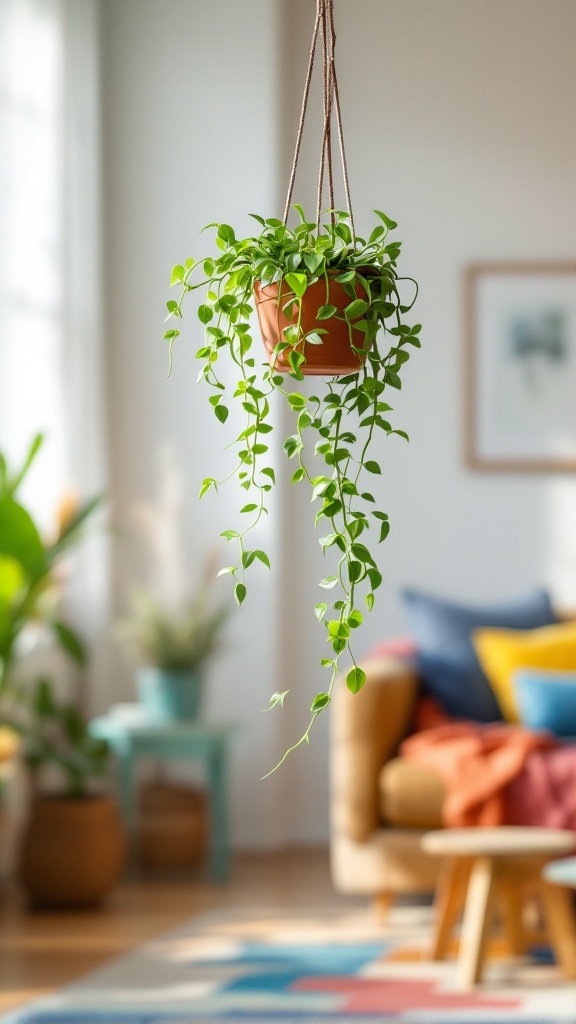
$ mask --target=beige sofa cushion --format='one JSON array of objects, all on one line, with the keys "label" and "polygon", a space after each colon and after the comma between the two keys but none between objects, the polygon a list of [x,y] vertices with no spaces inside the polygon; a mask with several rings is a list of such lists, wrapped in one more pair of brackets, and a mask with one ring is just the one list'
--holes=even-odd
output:
[{"label": "beige sofa cushion", "polygon": [[407,828],[430,829],[442,827],[442,807],[446,792],[445,784],[440,778],[421,766],[407,759],[401,757],[390,760],[382,769],[379,777],[380,811],[382,820],[388,824]]}]

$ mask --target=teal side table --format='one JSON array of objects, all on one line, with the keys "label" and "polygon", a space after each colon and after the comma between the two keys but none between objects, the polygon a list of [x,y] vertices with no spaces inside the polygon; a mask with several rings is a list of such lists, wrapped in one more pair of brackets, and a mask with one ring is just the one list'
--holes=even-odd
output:
[{"label": "teal side table", "polygon": [[210,803],[210,828],[209,861],[212,878],[225,882],[229,873],[230,844],[229,831],[227,764],[230,741],[235,730],[231,725],[213,725],[195,720],[163,724],[123,720],[121,716],[108,715],[94,719],[89,725],[90,735],[107,741],[116,757],[118,765],[118,780],[123,818],[129,828],[135,826],[136,808],[134,781],[136,760],[142,757],[152,757],[160,760],[179,759],[200,759],[204,764],[208,783]]}]

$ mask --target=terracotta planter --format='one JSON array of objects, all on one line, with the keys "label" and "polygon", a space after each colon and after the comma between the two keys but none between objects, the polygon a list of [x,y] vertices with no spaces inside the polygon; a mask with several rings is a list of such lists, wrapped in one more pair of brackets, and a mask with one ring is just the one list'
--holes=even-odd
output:
[{"label": "terracotta planter", "polygon": [[[329,332],[321,335],[323,344],[319,345],[305,343],[303,351],[307,362],[301,367],[303,375],[341,375],[357,372],[362,364],[362,358],[351,348],[348,324],[344,319],[343,311],[353,300],[335,280],[330,280],[329,299],[326,298],[326,285],[323,279],[309,286],[302,299],[302,310],[301,327],[304,334],[321,329]],[[269,360],[272,366],[274,350],[279,341],[286,340],[282,332],[287,327],[297,322],[297,308],[290,320],[281,309],[292,293],[286,284],[282,282],[282,299],[278,303],[279,283],[264,286],[255,281],[254,289],[257,311],[263,340]],[[338,314],[327,320],[317,321],[316,316],[319,308],[327,303],[337,308]],[[288,348],[278,356],[274,365],[279,372],[289,372],[291,368],[287,360]],[[359,350],[365,346],[365,334],[352,326],[352,342]],[[364,290],[357,288],[357,298],[365,298]]]},{"label": "terracotta planter", "polygon": [[100,903],[117,882],[123,865],[126,843],[114,800],[108,797],[93,796],[81,799],[50,797],[41,798],[34,802],[20,850],[19,877],[32,902],[37,905],[66,908],[95,906]]}]

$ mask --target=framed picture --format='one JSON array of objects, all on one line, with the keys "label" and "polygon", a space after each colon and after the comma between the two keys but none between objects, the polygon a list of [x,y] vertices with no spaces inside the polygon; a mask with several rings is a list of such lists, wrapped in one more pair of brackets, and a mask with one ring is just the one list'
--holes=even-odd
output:
[{"label": "framed picture", "polygon": [[486,264],[471,266],[466,274],[467,362],[466,401],[466,462],[474,469],[487,470],[564,472],[576,470],[576,263],[521,264]]}]

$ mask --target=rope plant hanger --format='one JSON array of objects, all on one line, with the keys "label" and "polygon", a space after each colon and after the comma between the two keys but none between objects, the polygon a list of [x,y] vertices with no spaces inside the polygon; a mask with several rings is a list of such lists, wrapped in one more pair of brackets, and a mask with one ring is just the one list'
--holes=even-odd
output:
[{"label": "rope plant hanger", "polygon": [[321,215],[324,179],[326,169],[328,178],[330,211],[334,211],[334,190],[331,122],[333,106],[336,111],[337,127],[346,200],[353,236],[355,232],[350,193],[349,179],[343,132],[339,92],[335,64],[335,51],[336,37],[334,22],[333,0],[317,0],[317,10],[309,58],[302,105],[286,202],[283,223],[287,223],[294,187],[312,81],[315,56],[318,38],[321,32],[323,55],[323,94],[324,122],[318,187],[317,214],[316,220],[319,224]]},{"label": "rope plant hanger", "polygon": [[[383,580],[375,552],[388,535],[390,524],[369,484],[383,473],[374,453],[385,436],[398,435],[407,440],[405,432],[392,426],[384,390],[401,388],[401,373],[412,348],[420,348],[420,326],[404,323],[417,295],[416,282],[397,273],[401,245],[387,236],[398,225],[380,210],[376,210],[377,223],[367,238],[357,235],[353,216],[335,60],[334,0],[317,0],[307,73],[283,219],[252,214],[259,232],[240,239],[229,224],[214,222],[216,251],[197,262],[191,258],[173,268],[171,284],[179,289],[179,297],[166,303],[172,323],[164,336],[171,350],[180,333],[184,302],[199,289],[204,296],[196,309],[204,337],[196,353],[201,365],[199,376],[211,389],[210,404],[219,423],[227,423],[231,404],[237,402],[246,417],[243,427],[227,446],[233,453],[230,473],[222,481],[207,475],[201,485],[200,498],[235,478],[243,495],[236,527],[221,534],[234,546],[236,557],[218,574],[232,577],[235,599],[240,606],[247,598],[249,573],[257,564],[273,570],[268,554],[251,540],[268,511],[269,495],[276,479],[271,410],[273,400],[285,400],[294,415],[294,432],[282,441],[283,452],[292,463],[291,482],[310,486],[316,526],[323,530],[319,542],[330,569],[319,585],[326,597],[314,605],[314,613],[325,634],[329,651],[320,666],[329,674],[325,685],[312,700],[308,729],[282,757],[309,741],[310,730],[319,713],[330,704],[343,657],[349,661],[345,683],[354,694],[365,684],[366,674],[353,656],[352,639],[375,604],[375,595]],[[309,221],[301,205],[292,202],[319,40],[323,59],[323,125],[315,220]],[[346,209],[335,209],[333,134],[338,140]],[[250,317],[256,310],[267,359],[258,358]],[[297,388],[307,374],[326,379],[313,395]],[[283,706],[289,691],[272,694],[269,707]],[[292,207],[300,221],[293,230],[288,224]],[[233,372],[219,369],[226,358]],[[323,209],[325,190],[329,207]]]}]

